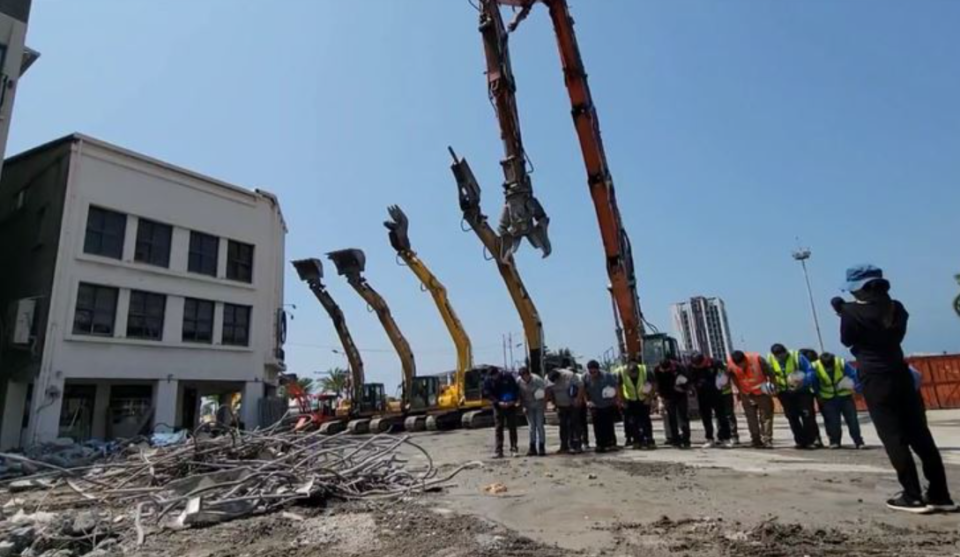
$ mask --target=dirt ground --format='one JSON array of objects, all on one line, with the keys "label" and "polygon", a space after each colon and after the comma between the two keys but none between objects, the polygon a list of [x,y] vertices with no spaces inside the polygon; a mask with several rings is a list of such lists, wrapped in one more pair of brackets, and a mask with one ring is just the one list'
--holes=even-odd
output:
[{"label": "dirt ground", "polygon": [[[325,508],[292,507],[291,513],[256,517],[214,526],[149,536],[145,546],[136,550],[127,543],[115,549],[127,554],[155,557],[393,556],[424,557],[602,555],[606,556],[683,557],[745,556],[750,557],[862,555],[875,556],[960,556],[960,514],[921,517],[888,511],[882,502],[898,488],[882,450],[798,451],[789,448],[787,427],[778,419],[776,435],[779,448],[773,451],[711,449],[638,451],[539,458],[491,459],[493,430],[414,434],[415,440],[428,450],[443,471],[477,459],[482,465],[463,472],[446,490],[389,503],[332,503]],[[960,484],[960,412],[940,412],[929,415],[955,491]],[[869,445],[880,447],[868,421],[864,433]],[[485,492],[484,486],[501,483],[507,491],[494,495]],[[548,437],[556,440],[556,428],[548,428]],[[419,457],[411,456],[410,466],[419,466]],[[527,431],[521,428],[521,446]]]}]

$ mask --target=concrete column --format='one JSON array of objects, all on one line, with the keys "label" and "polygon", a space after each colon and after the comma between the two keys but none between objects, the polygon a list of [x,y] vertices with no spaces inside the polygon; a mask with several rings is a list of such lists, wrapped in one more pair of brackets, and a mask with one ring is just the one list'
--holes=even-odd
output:
[{"label": "concrete column", "polygon": [[96,391],[92,419],[92,426],[91,430],[93,438],[98,439],[105,439],[107,435],[108,423],[108,417],[111,388],[110,384],[106,382],[98,382],[96,386]]},{"label": "concrete column", "polygon": [[224,319],[223,315],[224,309],[224,303],[216,301],[214,310],[213,331],[212,342],[213,340],[213,345],[217,346],[222,344],[223,334],[223,325]]},{"label": "concrete column", "polygon": [[115,318],[114,333],[113,337],[120,338],[126,338],[127,326],[131,294],[130,289],[124,288],[120,288],[118,294],[117,309]]},{"label": "concrete column", "polygon": [[241,401],[241,419],[245,425],[246,429],[251,430],[259,427],[259,404],[264,395],[264,385],[262,381],[250,381],[245,383]]},{"label": "concrete column", "polygon": [[182,342],[182,337],[184,306],[185,298],[178,296],[167,295],[167,300],[164,319],[163,336],[162,335],[163,342],[168,343],[178,344]]},{"label": "concrete column", "polygon": [[125,261],[130,262],[134,261],[135,257],[137,231],[139,223],[139,218],[128,214],[126,225],[124,243],[122,253],[122,260]]},{"label": "concrete column", "polygon": [[154,399],[154,431],[171,432],[177,421],[178,407],[179,382],[175,379],[168,380],[164,379],[157,381],[155,386]]},{"label": "concrete column", "polygon": [[226,278],[228,249],[228,240],[225,238],[219,238],[218,253],[218,261],[217,278]]},{"label": "concrete column", "polygon": [[26,438],[21,441],[25,445],[54,441],[59,437],[59,426],[62,409],[65,383],[63,374],[59,372],[47,372],[42,374],[40,380],[36,384],[30,411],[31,415]]},{"label": "concrete column", "polygon": [[21,447],[21,428],[28,384],[9,381],[6,386],[6,391],[3,399],[2,416],[0,420],[0,450],[6,450]]},{"label": "concrete column", "polygon": [[184,228],[174,227],[171,240],[170,269],[174,271],[185,272],[188,270],[190,230]]}]

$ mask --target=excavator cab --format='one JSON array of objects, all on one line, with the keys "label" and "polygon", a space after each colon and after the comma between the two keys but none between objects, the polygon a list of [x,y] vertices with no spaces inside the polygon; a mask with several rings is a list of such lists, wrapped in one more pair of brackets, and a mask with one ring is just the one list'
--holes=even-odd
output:
[{"label": "excavator cab", "polygon": [[677,340],[665,333],[657,333],[644,336],[643,351],[643,363],[649,366],[654,366],[667,359],[680,360],[680,355],[679,346]]},{"label": "excavator cab", "polygon": [[333,262],[337,269],[339,275],[347,277],[349,280],[359,276],[365,269],[365,255],[363,251],[358,249],[345,249],[331,252],[327,254],[328,258]]},{"label": "excavator cab", "polygon": [[383,383],[365,383],[362,388],[362,397],[359,404],[358,414],[365,415],[386,411],[387,405],[387,397],[385,393],[385,389]]},{"label": "excavator cab", "polygon": [[410,411],[423,411],[437,407],[439,400],[441,389],[440,378],[436,376],[418,376],[413,379],[411,387],[410,402]]}]

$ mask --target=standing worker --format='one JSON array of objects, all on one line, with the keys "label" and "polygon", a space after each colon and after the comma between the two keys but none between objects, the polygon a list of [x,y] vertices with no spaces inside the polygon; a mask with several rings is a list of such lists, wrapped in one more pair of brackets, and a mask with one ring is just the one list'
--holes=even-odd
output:
[{"label": "standing worker", "polygon": [[819,435],[819,429],[816,420],[812,388],[814,377],[814,372],[808,359],[797,351],[788,351],[784,345],[778,343],[773,345],[767,360],[773,372],[774,385],[776,385],[779,399],[789,423],[797,449],[809,449],[816,448]]},{"label": "standing worker", "polygon": [[599,362],[592,360],[587,365],[587,372],[583,378],[584,387],[582,391],[592,415],[595,436],[596,452],[601,453],[618,449],[615,428],[615,420],[619,398],[619,394],[617,378],[613,374],[601,370]]},{"label": "standing worker", "polygon": [[483,387],[485,396],[492,403],[495,417],[495,437],[496,443],[495,458],[501,458],[505,455],[503,450],[504,440],[504,428],[509,429],[510,451],[512,456],[516,456],[518,452],[517,413],[517,407],[520,397],[519,387],[515,378],[511,373],[507,373],[496,367],[491,367]]},{"label": "standing worker", "polygon": [[653,397],[653,386],[646,365],[638,363],[634,360],[630,360],[627,365],[620,368],[619,379],[625,433],[628,439],[632,440],[632,446],[636,449],[656,449],[650,413],[650,402]]},{"label": "standing worker", "polygon": [[823,417],[831,449],[840,449],[842,445],[842,426],[841,419],[845,421],[851,437],[857,449],[864,448],[865,444],[861,435],[856,406],[853,397],[856,386],[857,373],[853,366],[830,353],[824,352],[813,365],[816,372],[814,388]]},{"label": "standing worker", "polygon": [[[706,357],[701,352],[694,352],[691,357],[689,369],[691,377],[696,393],[700,417],[705,430],[706,442],[703,448],[711,448],[716,446],[718,440],[721,446],[728,447],[732,446],[729,420],[724,412],[721,391],[717,381],[725,371],[712,358]],[[717,422],[716,435],[715,439],[714,418]]]},{"label": "standing worker", "polygon": [[551,370],[548,374],[549,381],[548,392],[549,398],[555,406],[558,413],[560,445],[559,454],[573,453],[578,454],[582,452],[581,443],[581,431],[580,415],[583,411],[580,393],[583,385],[579,375],[570,369],[571,365],[570,360],[565,358],[561,363],[561,368]]},{"label": "standing worker", "polygon": [[740,441],[738,431],[738,422],[736,414],[736,398],[734,392],[734,382],[725,362],[716,361],[718,368],[718,373],[716,378],[717,386],[720,392],[720,401],[722,417],[728,425],[730,433],[730,441],[723,447],[730,448],[739,445]]},{"label": "standing worker", "polygon": [[665,408],[667,428],[667,444],[680,448],[691,448],[691,439],[689,417],[688,391],[690,383],[687,373],[680,364],[671,358],[665,357],[657,366],[654,371],[658,392]]},{"label": "standing worker", "polygon": [[[861,265],[847,269],[844,290],[851,292],[857,302],[848,304],[838,297],[830,302],[841,318],[841,341],[856,356],[864,396],[873,422],[903,489],[900,495],[887,501],[887,506],[892,509],[916,513],[957,510],[950,496],[942,458],[927,424],[923,403],[903,354],[901,344],[906,334],[909,315],[903,305],[889,296],[890,284],[884,277],[881,269],[872,265]],[[911,450],[920,458],[929,487],[924,497]]]},{"label": "standing worker", "polygon": [[526,456],[530,457],[537,456],[546,456],[545,437],[546,383],[543,378],[532,374],[527,367],[521,367],[520,372],[520,379],[519,386],[523,411],[526,416],[529,428],[529,449]]},{"label": "standing worker", "polygon": [[746,354],[738,350],[733,352],[728,362],[728,369],[738,389],[751,437],[751,447],[756,448],[773,449],[773,419],[774,405],[772,396],[776,388],[771,384],[772,372],[767,362],[757,353]]}]

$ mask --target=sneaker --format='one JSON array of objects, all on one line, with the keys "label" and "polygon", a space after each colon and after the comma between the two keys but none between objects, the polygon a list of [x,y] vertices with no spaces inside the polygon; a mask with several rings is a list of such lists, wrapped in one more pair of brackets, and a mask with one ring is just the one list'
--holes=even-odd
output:
[{"label": "sneaker", "polygon": [[932,499],[928,496],[924,498],[926,503],[926,507],[933,512],[945,512],[950,513],[958,511],[958,507],[951,498],[941,499]]},{"label": "sneaker", "polygon": [[771,450],[774,449],[774,444],[771,442],[764,442],[760,448],[767,450]]},{"label": "sneaker", "polygon": [[857,443],[855,447],[857,451],[858,450],[864,450],[868,449],[868,447],[865,443],[861,442],[859,443]]},{"label": "sneaker", "polygon": [[915,500],[908,497],[901,493],[901,494],[894,498],[887,500],[886,505],[890,509],[899,511],[908,512],[915,514],[928,514],[934,511],[929,506],[920,500]]},{"label": "sneaker", "polygon": [[632,450],[641,450],[644,448],[643,444],[638,442],[631,445]]},{"label": "sneaker", "polygon": [[692,445],[689,441],[685,441],[685,442],[680,443],[679,448],[686,450],[691,449]]},{"label": "sneaker", "polygon": [[501,459],[504,458],[504,454],[502,450],[497,450],[499,451],[496,451],[493,457],[493,458],[497,459]]},{"label": "sneaker", "polygon": [[726,440],[721,443],[721,446],[726,449],[731,449],[735,447],[734,441],[730,440]]},{"label": "sneaker", "polygon": [[565,448],[561,448],[557,450],[556,453],[557,454],[561,455],[568,454],[571,452],[569,449]]},{"label": "sneaker", "polygon": [[701,448],[706,449],[710,449],[715,447],[718,445],[712,440],[707,440],[701,447]]},{"label": "sneaker", "polygon": [[533,448],[532,448],[530,449],[529,449],[525,456],[528,457],[533,457],[538,456],[538,455],[537,451]]},{"label": "sneaker", "polygon": [[832,443],[829,445],[829,449],[834,450],[842,449],[841,448],[841,444],[837,443]]}]

